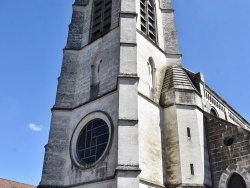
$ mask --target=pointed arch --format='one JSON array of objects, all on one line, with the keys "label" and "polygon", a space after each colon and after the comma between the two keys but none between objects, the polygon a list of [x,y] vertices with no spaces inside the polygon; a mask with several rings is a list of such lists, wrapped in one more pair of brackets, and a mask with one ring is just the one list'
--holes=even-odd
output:
[{"label": "pointed arch", "polygon": [[[231,180],[232,182],[232,178],[236,178],[233,176],[237,173],[236,181],[239,178],[241,182],[242,182],[242,178],[241,180],[242,177],[243,179],[246,184],[246,188],[250,188],[250,182],[246,180],[248,180],[250,179],[250,175],[248,171],[242,167],[238,165],[234,164],[232,164],[227,167],[227,168],[222,174],[219,181],[219,188],[230,188],[229,185]],[[239,176],[240,176],[241,176],[240,179]],[[233,180],[234,182],[235,180],[235,179]],[[244,183],[243,184],[244,186]]]},{"label": "pointed arch", "polygon": [[156,42],[157,37],[156,26],[156,13],[155,4],[154,0],[140,0],[140,10],[141,30],[151,41]]}]

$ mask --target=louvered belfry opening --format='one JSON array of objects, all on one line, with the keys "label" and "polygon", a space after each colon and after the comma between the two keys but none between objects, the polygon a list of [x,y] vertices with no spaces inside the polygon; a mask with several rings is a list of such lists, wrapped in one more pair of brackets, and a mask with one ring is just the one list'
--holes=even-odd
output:
[{"label": "louvered belfry opening", "polygon": [[107,33],[109,30],[110,32],[111,20],[111,14],[112,4],[112,0],[96,0],[92,3],[94,3],[93,7],[92,30],[91,39],[92,41]]},{"label": "louvered belfry opening", "polygon": [[150,0],[141,0],[140,2],[140,6],[141,24],[141,30],[148,38],[154,42],[156,42],[156,29],[155,12],[155,7],[152,1]]}]

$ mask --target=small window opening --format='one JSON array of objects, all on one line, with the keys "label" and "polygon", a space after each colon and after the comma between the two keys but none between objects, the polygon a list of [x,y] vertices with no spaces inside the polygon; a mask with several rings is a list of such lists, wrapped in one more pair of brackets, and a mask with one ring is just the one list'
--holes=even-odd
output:
[{"label": "small window opening", "polygon": [[190,171],[193,176],[194,174],[194,165],[192,164],[190,164]]},{"label": "small window opening", "polygon": [[100,70],[100,63],[98,66],[98,74]]},{"label": "small window opening", "polygon": [[96,85],[99,84],[100,80],[100,75],[101,65],[102,59],[101,61],[99,56],[97,56],[94,62],[91,66],[92,78],[92,85]]},{"label": "small window opening", "polygon": [[211,114],[218,117],[218,115],[215,109],[211,108],[210,113]]},{"label": "small window opening", "polygon": [[227,146],[231,146],[234,142],[234,141],[233,137],[228,137],[224,139],[224,145]]},{"label": "small window opening", "polygon": [[187,129],[187,134],[188,138],[191,138],[191,134],[189,126]]}]

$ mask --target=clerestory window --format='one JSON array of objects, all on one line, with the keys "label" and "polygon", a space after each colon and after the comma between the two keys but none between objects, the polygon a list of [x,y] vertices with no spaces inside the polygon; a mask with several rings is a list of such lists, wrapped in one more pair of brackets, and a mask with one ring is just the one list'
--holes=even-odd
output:
[{"label": "clerestory window", "polygon": [[211,114],[218,117],[218,114],[215,109],[211,108],[210,113]]},{"label": "clerestory window", "polygon": [[109,31],[110,31],[111,21],[111,14],[112,4],[112,0],[95,0],[93,3],[93,8],[92,25],[91,36],[91,40],[94,40],[105,34]]},{"label": "clerestory window", "polygon": [[156,23],[155,8],[154,4],[152,0],[141,0],[140,2],[140,6],[141,24],[141,30],[151,41],[156,42]]}]

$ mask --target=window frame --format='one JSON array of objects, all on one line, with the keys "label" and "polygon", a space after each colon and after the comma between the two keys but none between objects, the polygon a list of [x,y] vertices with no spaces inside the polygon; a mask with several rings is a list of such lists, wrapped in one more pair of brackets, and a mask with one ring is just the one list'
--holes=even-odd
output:
[{"label": "window frame", "polygon": [[[111,119],[105,112],[99,111],[95,111],[85,116],[76,126],[74,130],[71,138],[70,147],[70,153],[71,159],[74,165],[80,169],[84,170],[87,169],[91,168],[96,165],[100,162],[104,160],[108,154],[109,149],[110,150],[113,138],[113,123]],[[99,119],[105,122],[107,125],[109,129],[109,137],[108,142],[104,151],[100,157],[99,158],[99,159],[94,162],[90,164],[84,164],[79,160],[78,151],[77,152],[78,146],[78,141],[80,137],[82,132],[88,124],[92,121],[97,120],[95,119]]]},{"label": "window frame", "polygon": [[[77,157],[80,163],[87,166],[87,165],[91,165],[95,163],[101,158],[107,147],[110,136],[109,128],[107,124],[104,120],[97,118],[88,122],[82,129],[79,135],[77,140],[76,147]],[[102,143],[99,143],[101,137],[105,137],[105,141],[104,139]],[[101,133],[96,130],[100,129],[107,131]],[[108,138],[106,138],[106,135],[108,135]],[[94,157],[94,160],[90,160],[93,159]],[[102,123],[101,125],[99,124]]]}]

